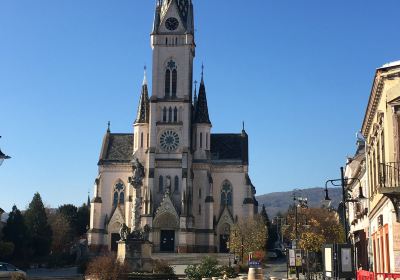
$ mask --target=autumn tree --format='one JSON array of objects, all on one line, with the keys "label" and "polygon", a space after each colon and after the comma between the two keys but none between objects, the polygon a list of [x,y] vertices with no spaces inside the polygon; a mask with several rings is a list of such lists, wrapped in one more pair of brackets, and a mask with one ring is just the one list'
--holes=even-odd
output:
[{"label": "autumn tree", "polygon": [[54,253],[61,253],[68,249],[74,236],[71,228],[69,222],[65,216],[57,212],[56,213],[50,214],[48,218],[49,218],[49,223],[51,227],[53,233],[52,238],[51,251]]},{"label": "autumn tree", "polygon": [[39,193],[35,193],[33,198],[29,205],[29,206],[25,213],[25,223],[27,227],[30,237],[30,245],[34,257],[41,257],[46,255],[49,253],[51,245],[52,233],[51,227],[50,227],[46,213],[41,197]]},{"label": "autumn tree", "polygon": [[262,216],[257,215],[252,219],[243,219],[234,224],[231,230],[230,237],[230,251],[239,254],[243,251],[244,256],[248,255],[250,252],[254,252],[262,250],[265,250],[265,248],[268,236],[268,230],[265,224]]},{"label": "autumn tree", "polygon": [[[306,208],[308,209],[297,208],[297,233],[299,240],[299,244],[300,248],[315,252],[319,252],[323,244],[330,243],[340,243],[345,241],[344,230],[339,220],[336,212],[323,208]],[[287,241],[296,239],[296,224],[295,209],[291,207],[286,217],[287,220],[287,224],[284,228],[284,235]]]}]

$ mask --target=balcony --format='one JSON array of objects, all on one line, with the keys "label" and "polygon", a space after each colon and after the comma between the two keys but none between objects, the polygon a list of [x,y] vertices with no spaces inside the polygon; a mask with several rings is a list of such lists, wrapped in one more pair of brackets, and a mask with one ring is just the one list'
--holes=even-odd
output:
[{"label": "balcony", "polygon": [[389,198],[392,202],[396,213],[397,222],[400,222],[400,162],[390,162],[386,163],[381,163],[379,166],[379,183],[378,192],[384,195]]}]

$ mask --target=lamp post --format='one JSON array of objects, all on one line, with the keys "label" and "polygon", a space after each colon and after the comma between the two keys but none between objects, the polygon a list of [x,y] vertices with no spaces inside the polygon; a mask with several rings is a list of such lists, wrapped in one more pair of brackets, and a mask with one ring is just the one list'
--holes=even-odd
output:
[{"label": "lamp post", "polygon": [[[5,154],[1,151],[1,148],[0,151],[0,166],[2,165],[5,159],[10,159],[11,157]],[[1,139],[1,135],[0,137]]]},{"label": "lamp post", "polygon": [[[341,178],[339,179],[327,180],[325,184],[325,202],[330,205],[331,200],[329,196],[328,189],[328,184],[331,184],[333,186],[341,186],[342,190],[342,196],[343,214],[342,212],[343,218],[343,224],[345,232],[346,242],[347,243],[349,243],[348,234],[347,218],[346,203],[353,202],[358,202],[361,200],[367,199],[366,198],[363,194],[363,192],[360,179],[358,178],[345,178],[344,175],[344,168],[340,166]],[[353,181],[351,180],[355,180],[359,181],[359,194],[357,199],[349,198],[347,196],[347,191],[348,191],[347,187],[348,181]]]}]

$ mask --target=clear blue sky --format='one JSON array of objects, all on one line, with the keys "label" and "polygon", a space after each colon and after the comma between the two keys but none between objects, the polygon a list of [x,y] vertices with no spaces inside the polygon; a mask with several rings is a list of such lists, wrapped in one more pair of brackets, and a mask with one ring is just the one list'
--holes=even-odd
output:
[{"label": "clear blue sky", "polygon": [[[400,4],[398,0],[376,1],[370,0],[338,1],[304,0],[300,1],[240,0],[195,0],[197,54],[194,73],[198,79],[202,61],[205,65],[205,77],[213,132],[240,132],[242,119],[246,122],[246,129],[250,137],[250,174],[259,194],[302,187],[322,186],[326,179],[339,177],[339,168],[355,150],[355,134],[361,125],[375,69],[387,62],[400,59],[400,44],[398,14]],[[151,52],[149,39],[155,0],[34,0],[0,0],[0,136],[0,148],[12,157],[0,167],[0,207],[9,211],[14,203],[20,208],[25,208],[36,191],[40,192],[46,204],[55,207],[64,203],[80,204],[84,202],[97,174],[97,162],[108,119],[112,124],[112,132],[131,132],[138,101],[144,63],[151,67]]]}]

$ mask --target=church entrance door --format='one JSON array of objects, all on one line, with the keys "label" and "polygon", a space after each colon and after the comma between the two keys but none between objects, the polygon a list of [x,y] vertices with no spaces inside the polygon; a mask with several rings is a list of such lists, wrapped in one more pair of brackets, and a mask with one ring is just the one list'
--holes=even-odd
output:
[{"label": "church entrance door", "polygon": [[111,236],[111,251],[113,252],[117,252],[118,248],[117,240],[118,242],[121,239],[119,234],[117,233],[112,233]]},{"label": "church entrance door", "polygon": [[220,237],[220,253],[229,253],[229,246],[228,248],[229,240],[229,235],[223,234],[221,234]]},{"label": "church entrance door", "polygon": [[160,251],[163,252],[174,252],[175,248],[175,231],[173,230],[161,230],[160,239]]}]

